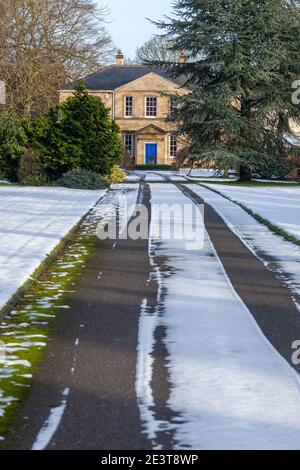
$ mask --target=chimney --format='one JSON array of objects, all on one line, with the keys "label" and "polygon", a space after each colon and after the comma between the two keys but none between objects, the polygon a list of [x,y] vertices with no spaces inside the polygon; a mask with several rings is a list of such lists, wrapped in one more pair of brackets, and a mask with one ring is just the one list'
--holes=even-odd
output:
[{"label": "chimney", "polygon": [[119,50],[118,51],[118,52],[116,56],[116,65],[120,66],[124,66],[125,62],[124,54],[123,53],[121,49]]},{"label": "chimney", "polygon": [[187,56],[184,50],[181,50],[179,58],[179,63],[182,64],[186,63],[187,61]]}]

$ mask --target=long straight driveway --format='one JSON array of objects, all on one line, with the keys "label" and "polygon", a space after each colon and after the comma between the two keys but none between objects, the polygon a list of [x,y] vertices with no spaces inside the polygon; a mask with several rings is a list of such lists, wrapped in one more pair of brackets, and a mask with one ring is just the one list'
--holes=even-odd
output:
[{"label": "long straight driveway", "polygon": [[[201,199],[182,184],[140,182],[139,202],[149,208],[150,240],[125,240],[98,242],[97,250],[89,259],[83,274],[69,297],[70,311],[56,320],[52,340],[16,423],[7,437],[3,447],[17,449],[250,449],[300,449],[300,392],[298,374],[291,366],[291,342],[300,337],[300,318],[289,291],[236,237],[211,207],[205,206],[205,229],[203,246],[196,250],[188,248],[187,241],[193,230],[196,211],[187,221],[186,238],[181,240],[160,240],[156,234],[168,222],[153,215],[154,204],[176,204],[180,207],[202,203]],[[174,224],[182,225],[182,219],[176,216]]]}]

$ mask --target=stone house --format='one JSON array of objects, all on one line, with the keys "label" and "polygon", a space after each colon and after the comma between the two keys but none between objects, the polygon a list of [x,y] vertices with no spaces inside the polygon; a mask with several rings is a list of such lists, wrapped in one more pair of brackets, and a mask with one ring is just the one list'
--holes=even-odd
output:
[{"label": "stone house", "polygon": [[[165,122],[172,105],[171,95],[187,93],[187,89],[182,88],[180,81],[174,80],[163,70],[152,67],[140,65],[125,65],[124,56],[120,50],[116,57],[116,64],[107,67],[83,79],[89,93],[100,98],[111,111],[111,115],[121,129],[121,136],[124,146],[137,164],[171,164],[176,156],[179,147],[184,144],[178,141],[175,134],[176,128],[173,124]],[[74,93],[75,84],[69,85],[59,92],[60,101],[65,100]]]}]

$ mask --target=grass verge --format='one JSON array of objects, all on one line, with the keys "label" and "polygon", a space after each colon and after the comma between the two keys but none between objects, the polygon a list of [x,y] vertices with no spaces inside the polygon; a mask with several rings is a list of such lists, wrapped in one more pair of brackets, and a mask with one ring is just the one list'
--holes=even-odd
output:
[{"label": "grass verge", "polygon": [[231,202],[237,205],[250,215],[256,220],[267,227],[273,232],[284,239],[300,247],[300,240],[296,237],[290,234],[286,231],[253,211],[243,204],[233,199],[214,188],[210,187],[210,185],[205,184],[201,183],[197,183],[201,186],[221,196]]},{"label": "grass verge", "polygon": [[0,323],[0,340],[4,347],[5,355],[0,357],[0,436],[4,436],[9,427],[16,420],[17,413],[31,386],[33,377],[38,367],[50,338],[52,322],[60,315],[68,311],[68,294],[71,290],[76,279],[81,273],[86,260],[94,250],[96,246],[95,227],[98,221],[92,208],[71,230],[61,241],[30,278],[15,294],[1,311],[2,315],[7,314]]}]

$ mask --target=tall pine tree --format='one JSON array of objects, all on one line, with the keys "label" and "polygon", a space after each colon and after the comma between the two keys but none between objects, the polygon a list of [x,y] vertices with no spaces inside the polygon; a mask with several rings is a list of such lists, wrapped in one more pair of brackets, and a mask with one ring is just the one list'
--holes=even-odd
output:
[{"label": "tall pine tree", "polygon": [[175,99],[176,105],[170,119],[178,123],[180,133],[188,136],[191,141],[194,158],[205,163],[214,163],[217,167],[225,169],[231,167],[239,169],[241,180],[249,180],[253,171],[267,172],[274,165],[285,161],[287,150],[284,139],[291,131],[289,123],[292,116],[299,123],[300,107],[293,105],[291,97],[293,81],[300,78],[299,48],[300,44],[300,17],[297,2],[281,0],[177,0],[174,6],[174,16],[156,24],[165,31],[164,37],[172,44],[174,51],[186,50],[188,58],[187,63],[152,62],[152,64],[166,68],[174,77],[183,76],[187,77],[187,84],[191,86],[191,94]]}]

